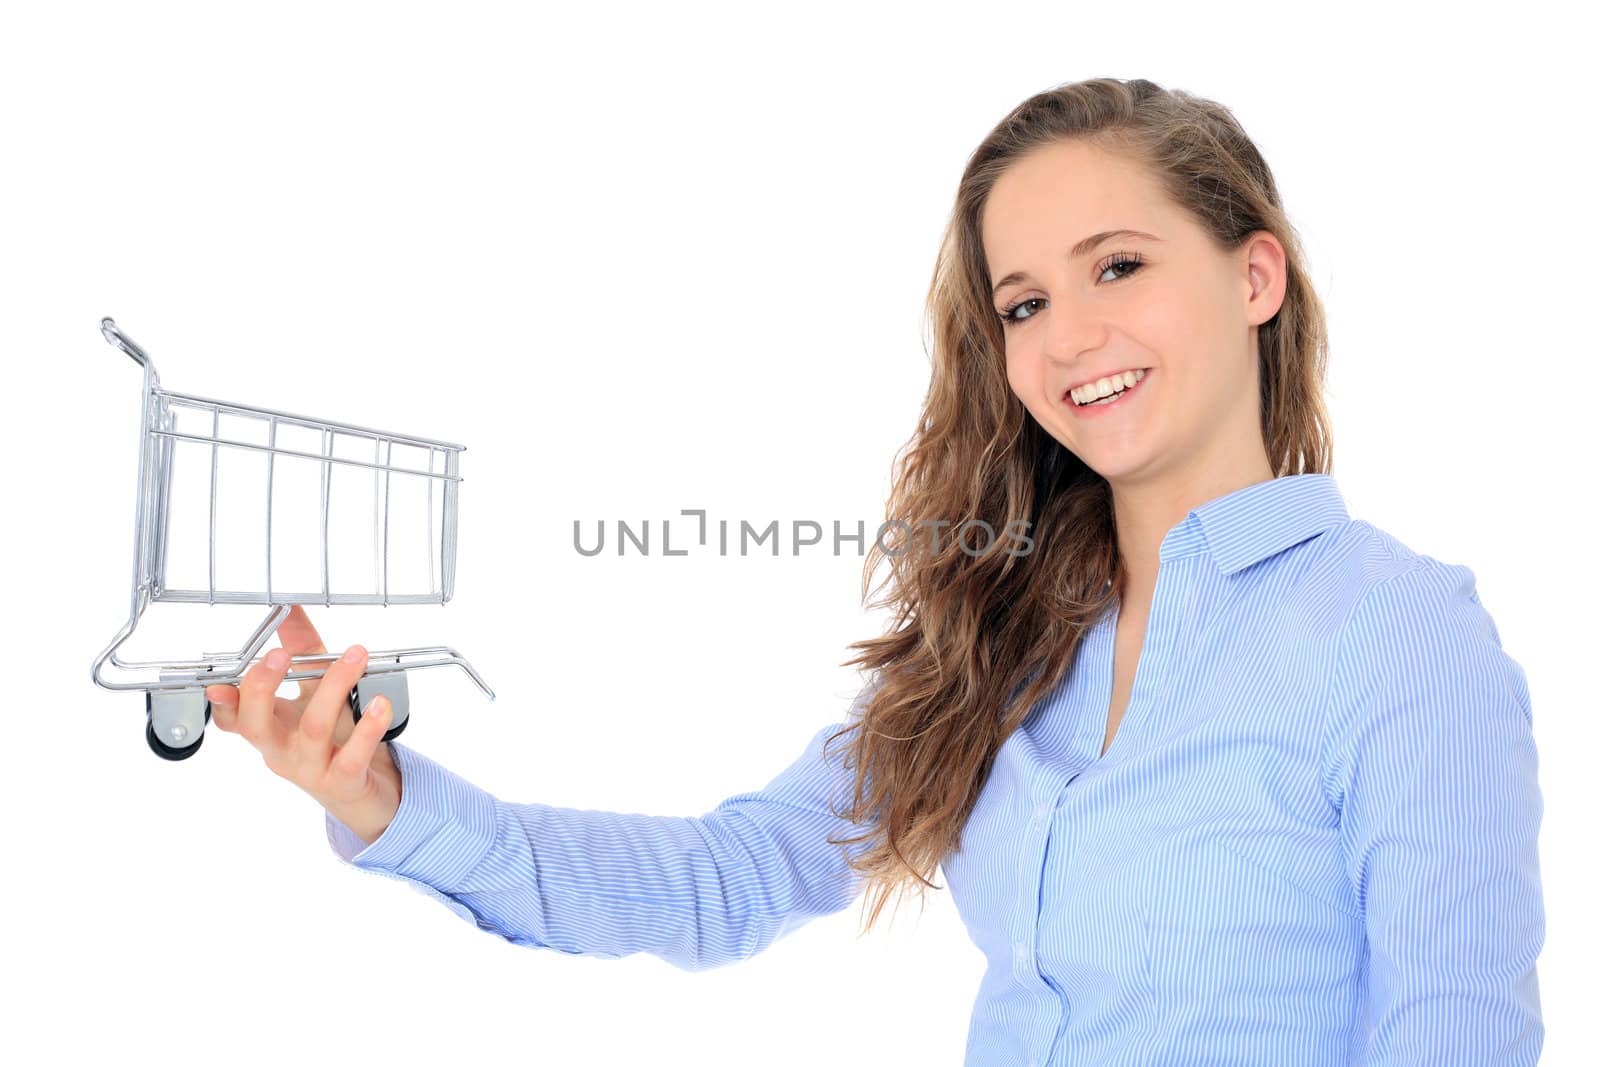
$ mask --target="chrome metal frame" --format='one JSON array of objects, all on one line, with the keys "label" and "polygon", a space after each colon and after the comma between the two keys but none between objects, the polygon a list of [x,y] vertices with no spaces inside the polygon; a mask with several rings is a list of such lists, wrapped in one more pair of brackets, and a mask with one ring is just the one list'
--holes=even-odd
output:
[{"label": "chrome metal frame", "polygon": [[[454,591],[457,530],[458,458],[466,446],[162,390],[152,358],[106,316],[100,323],[102,335],[144,369],[130,619],[95,660],[91,672],[94,683],[110,690],[170,690],[239,682],[295,603],[352,604],[447,603]],[[216,589],[217,455],[221,447],[267,452],[267,588],[264,592]],[[115,652],[132,634],[149,603],[161,602],[269,604],[267,616],[237,652],[208,653],[196,660],[126,662]],[[273,591],[271,577],[272,462],[277,455],[294,456],[322,463],[321,555],[323,579],[321,591]],[[167,532],[175,442],[183,439],[211,445],[210,570],[206,590],[166,588]],[[333,463],[369,468],[374,472],[374,564],[379,593],[334,593],[328,582],[328,504]],[[430,593],[390,594],[388,586],[389,484],[397,476],[428,479]],[[367,675],[434,666],[460,666],[491,701],[496,696],[470,664],[450,647],[435,646],[369,651]],[[221,414],[267,419],[267,445],[223,439],[219,433]],[[318,455],[277,446],[276,431],[281,423],[322,431],[322,451]],[[176,407],[209,411],[213,417],[210,437],[176,432]],[[334,456],[334,440],[340,436],[371,439],[375,453],[371,462]],[[285,681],[323,676],[325,668],[294,669],[298,665],[332,663],[337,653],[293,656]],[[393,465],[392,448],[395,443],[428,449],[428,470]],[[442,490],[438,581],[433,572],[433,490],[436,482]],[[158,672],[157,679],[114,681],[101,677],[106,662],[121,672]],[[376,487],[379,475],[383,478],[381,535]],[[434,471],[436,457],[443,457],[443,471]]]}]

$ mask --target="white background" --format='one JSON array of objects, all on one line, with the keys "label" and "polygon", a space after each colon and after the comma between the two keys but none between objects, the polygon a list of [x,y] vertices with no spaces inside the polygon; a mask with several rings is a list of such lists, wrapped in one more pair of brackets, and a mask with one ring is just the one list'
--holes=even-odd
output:
[{"label": "white background", "polygon": [[[1594,648],[1594,176],[1575,156],[1592,125],[1580,36],[1523,3],[1512,21],[1467,24],[1453,8],[1196,9],[1052,4],[756,7],[347,4],[59,4],[9,8],[1,23],[0,340],[8,355],[9,765],[7,775],[5,1059],[75,1063],[159,1052],[167,1062],[639,1063],[678,1053],[704,1064],[959,1063],[983,963],[944,891],[858,941],[859,908],[821,919],[738,966],[689,975],[644,954],[613,962],[512,947],[401,884],[343,866],[326,848],[318,805],[267,769],[243,739],[211,729],[194,759],[168,764],[145,748],[142,695],[92,686],[88,666],[127,618],[141,375],[97,330],[108,314],[152,355],[166,388],[464,443],[457,597],[445,606],[311,608],[331,648],[450,644],[498,691],[491,703],[456,669],[414,672],[406,742],[506,800],[688,816],[771,779],[856,693],[846,644],[882,631],[859,601],[861,557],[812,548],[797,556],[578,556],[571,522],[660,521],[690,507],[736,522],[881,519],[892,455],[912,431],[927,378],[921,302],[964,158],[998,119],[1030,93],[1085,76],[1145,77],[1227,103],[1271,163],[1331,317],[1336,476],[1350,509],[1423,553],[1471,567],[1506,648],[1528,671],[1546,809],[1540,846],[1549,928],[1540,968],[1549,1064],[1576,1063],[1592,1044]],[[183,657],[238,645],[260,609],[154,605],[127,653]]]}]

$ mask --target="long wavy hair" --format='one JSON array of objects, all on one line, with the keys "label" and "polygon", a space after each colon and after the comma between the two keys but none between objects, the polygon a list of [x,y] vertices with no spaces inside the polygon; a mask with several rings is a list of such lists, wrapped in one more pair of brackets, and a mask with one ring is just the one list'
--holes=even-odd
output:
[{"label": "long wavy hair", "polygon": [[[858,654],[845,661],[869,677],[849,724],[829,737],[825,746],[853,733],[844,766],[855,768],[852,805],[841,815],[868,832],[829,843],[868,846],[847,861],[867,881],[868,933],[891,894],[913,887],[923,896],[942,857],[960,847],[960,834],[1002,744],[1032,707],[1064,679],[1084,635],[1124,588],[1109,483],[1042,429],[1008,386],[1000,322],[992,307],[979,221],[995,181],[1019,158],[1042,146],[1077,138],[1150,167],[1173,202],[1186,209],[1222,250],[1237,249],[1257,230],[1273,233],[1286,251],[1286,292],[1279,312],[1258,327],[1261,430],[1274,475],[1328,471],[1331,466],[1331,430],[1323,396],[1327,345],[1324,310],[1311,284],[1298,235],[1283,210],[1272,172],[1230,111],[1215,102],[1142,79],[1094,78],[1049,89],[1025,100],[1001,120],[972,153],[962,174],[925,303],[932,330],[932,374],[915,433],[896,455],[885,529],[1011,529],[1019,519],[1032,543],[1026,551],[974,551],[973,539],[910,537],[868,551],[862,578],[863,603],[893,609],[888,633],[849,645]],[[872,576],[885,561],[891,571],[882,596],[869,600]]]}]

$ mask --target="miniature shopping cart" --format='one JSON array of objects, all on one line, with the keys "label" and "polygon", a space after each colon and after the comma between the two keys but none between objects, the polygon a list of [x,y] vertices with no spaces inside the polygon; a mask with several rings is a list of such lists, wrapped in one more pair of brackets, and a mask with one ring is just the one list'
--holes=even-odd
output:
[{"label": "miniature shopping cart", "polygon": [[[151,358],[107,317],[101,320],[102,335],[144,368],[131,608],[128,622],[93,663],[92,680],[106,689],[145,691],[147,743],[156,754],[168,760],[184,760],[198,750],[212,713],[205,686],[239,683],[266,641],[297,603],[348,604],[446,603],[454,592],[459,456],[463,446],[162,390]],[[115,652],[132,634],[147,605],[156,602],[269,605],[266,618],[237,652],[204,654],[198,661],[123,662]],[[222,450],[245,455],[265,473],[265,589],[218,588],[218,474]],[[285,484],[293,468],[320,478],[320,581],[284,582],[273,582],[273,477],[275,463]],[[461,667],[491,701],[495,695],[466,660],[447,646],[370,651],[366,672],[346,697],[356,722],[374,695],[387,696],[395,716],[383,739],[392,740],[408,723],[407,669],[453,665]],[[372,472],[371,553],[361,550],[355,566],[330,567],[330,507],[335,479],[361,478],[365,494],[366,471]],[[390,587],[391,517],[410,527],[422,520],[423,489],[426,511],[426,585],[414,590]],[[200,461],[183,465],[196,483],[195,506],[204,494],[204,459],[209,454],[209,537],[193,532],[203,512],[181,521],[175,463],[179,449]],[[194,535],[190,556],[198,556],[201,539],[209,545],[205,583],[172,575],[185,533]],[[285,681],[321,677],[337,654],[293,656]],[[246,433],[223,434],[223,421],[264,431],[264,440],[250,441]],[[107,660],[119,671],[136,673],[137,680],[114,681],[101,677]],[[390,506],[408,485],[416,507]],[[307,543],[308,573],[314,574],[316,549]],[[304,539],[306,522],[291,531]],[[356,533],[353,524],[337,528],[342,533]],[[361,541],[366,542],[363,498]]]}]

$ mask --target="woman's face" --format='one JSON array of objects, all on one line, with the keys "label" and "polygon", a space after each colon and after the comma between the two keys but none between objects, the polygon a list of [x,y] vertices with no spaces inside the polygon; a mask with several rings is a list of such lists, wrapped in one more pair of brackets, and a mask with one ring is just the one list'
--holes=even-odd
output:
[{"label": "woman's face", "polygon": [[[980,230],[990,276],[997,284],[990,301],[997,316],[1012,308],[1002,326],[1009,385],[1044,430],[1115,486],[1156,485],[1191,477],[1258,470],[1266,464],[1260,425],[1256,327],[1276,314],[1283,298],[1283,253],[1275,238],[1261,230],[1234,253],[1218,252],[1201,228],[1166,198],[1155,177],[1135,163],[1079,141],[1045,146],[1016,161],[996,182],[984,210]],[[1113,404],[1080,409],[1068,390],[1129,371],[1144,373],[1133,389]],[[1089,246],[1094,234],[1127,229],[1151,236],[1116,235]]]}]

